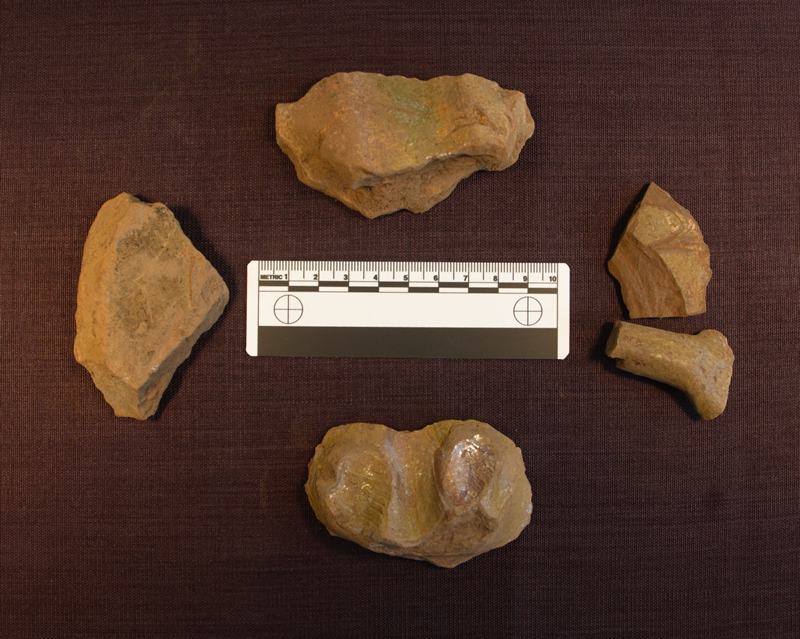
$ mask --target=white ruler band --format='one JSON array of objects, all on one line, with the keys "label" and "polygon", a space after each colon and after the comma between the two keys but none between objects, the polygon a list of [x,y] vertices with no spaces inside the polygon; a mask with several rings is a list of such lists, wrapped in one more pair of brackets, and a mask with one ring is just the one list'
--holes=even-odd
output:
[{"label": "white ruler band", "polygon": [[405,357],[500,358],[523,359],[564,359],[569,352],[569,267],[562,263],[380,262],[311,261],[251,261],[247,270],[247,352],[252,356]]}]

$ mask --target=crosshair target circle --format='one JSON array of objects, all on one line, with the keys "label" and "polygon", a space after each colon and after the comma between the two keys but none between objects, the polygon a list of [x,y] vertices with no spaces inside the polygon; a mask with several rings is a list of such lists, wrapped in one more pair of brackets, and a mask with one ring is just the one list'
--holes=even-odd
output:
[{"label": "crosshair target circle", "polygon": [[519,299],[514,305],[513,312],[515,318],[517,322],[525,326],[533,326],[541,319],[543,312],[541,304],[537,298],[528,296]]},{"label": "crosshair target circle", "polygon": [[275,316],[278,321],[284,324],[294,324],[300,319],[303,313],[303,304],[296,296],[290,295],[283,295],[277,299],[274,305],[273,310]]}]

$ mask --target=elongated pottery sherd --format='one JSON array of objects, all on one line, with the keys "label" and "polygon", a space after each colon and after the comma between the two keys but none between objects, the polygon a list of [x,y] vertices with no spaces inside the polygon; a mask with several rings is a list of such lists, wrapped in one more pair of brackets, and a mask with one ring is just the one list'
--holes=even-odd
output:
[{"label": "elongated pottery sherd", "polygon": [[499,171],[515,163],[523,146],[533,133],[534,125],[523,93],[502,89],[495,82],[470,74],[437,77],[427,81],[372,73],[336,73],[318,82],[297,102],[276,105],[276,141],[294,164],[300,181],[333,197],[370,219],[405,208],[416,213],[426,211],[449,195],[460,180],[479,170]]},{"label": "elongated pottery sherd", "polygon": [[607,342],[606,355],[616,359],[617,368],[669,384],[683,391],[689,397],[698,413],[704,419],[712,419],[720,415],[726,408],[734,358],[733,353],[724,335],[716,330],[704,330],[696,335],[681,334],[626,322],[617,321]]}]

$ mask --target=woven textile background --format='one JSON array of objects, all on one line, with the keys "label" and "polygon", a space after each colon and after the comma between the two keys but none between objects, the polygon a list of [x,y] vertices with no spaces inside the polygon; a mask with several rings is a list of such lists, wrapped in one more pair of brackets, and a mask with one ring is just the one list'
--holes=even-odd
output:
[{"label": "woven textile background", "polygon": [[[1,0],[0,9],[0,637],[460,637],[631,637],[797,638],[800,634],[800,7],[795,1],[531,2],[210,2],[171,0],[108,2]],[[567,262],[572,271],[572,353],[563,361],[251,358],[244,352],[245,265],[256,259],[300,259]],[[500,173],[476,173],[427,214],[402,212],[370,221],[298,181],[274,134],[274,105],[299,99],[316,81],[335,72],[357,70],[422,78],[471,72],[525,93],[537,129],[515,165]],[[484,420],[513,439],[522,450],[533,489],[533,520],[516,541],[451,570],[372,553],[328,534],[313,514],[303,492],[307,463],[327,429],[360,420],[410,430],[448,418]],[[123,191],[170,206],[189,238],[222,274],[232,292],[228,309],[177,372],[155,416],[146,422],[117,418],[72,355],[76,291],[84,239],[100,205]],[[602,351],[612,323],[627,316],[607,263],[641,189],[653,180],[693,213],[711,250],[713,275],[704,316],[640,322],[689,334],[712,327],[725,333],[737,358],[726,412],[713,421],[701,421],[679,391],[617,371]]]}]

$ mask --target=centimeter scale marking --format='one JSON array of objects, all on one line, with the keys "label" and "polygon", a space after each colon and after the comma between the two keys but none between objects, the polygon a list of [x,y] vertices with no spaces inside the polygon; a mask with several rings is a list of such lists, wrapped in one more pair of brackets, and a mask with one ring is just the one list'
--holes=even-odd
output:
[{"label": "centimeter scale marking", "polygon": [[247,353],[256,356],[401,357],[563,359],[569,351],[569,267],[562,263],[481,263],[304,261],[253,261],[248,265],[247,290]]}]

